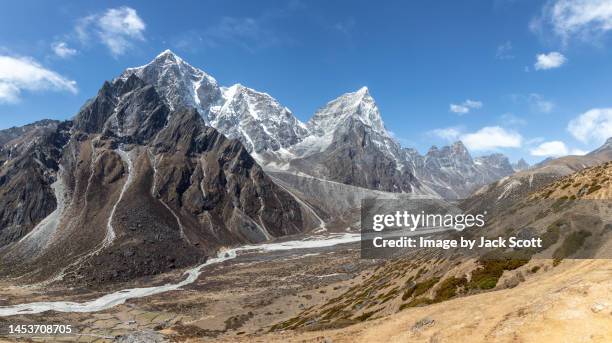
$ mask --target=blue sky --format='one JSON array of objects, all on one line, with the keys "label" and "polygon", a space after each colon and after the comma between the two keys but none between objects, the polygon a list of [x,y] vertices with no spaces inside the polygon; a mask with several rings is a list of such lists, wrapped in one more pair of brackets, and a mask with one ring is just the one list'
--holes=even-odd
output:
[{"label": "blue sky", "polygon": [[3,2],[0,14],[0,115],[0,129],[44,118],[69,119],[99,88],[105,80],[114,78],[125,68],[145,64],[167,47],[195,66],[214,76],[223,86],[238,82],[272,95],[304,121],[318,108],[341,94],[368,86],[380,109],[387,127],[403,145],[424,152],[433,144],[442,145],[461,138],[475,155],[501,151],[515,160],[522,157],[533,163],[549,156],[592,150],[612,134],[612,2],[603,0],[561,0],[541,1],[519,0],[413,1],[183,1],[179,3],[142,1]]}]

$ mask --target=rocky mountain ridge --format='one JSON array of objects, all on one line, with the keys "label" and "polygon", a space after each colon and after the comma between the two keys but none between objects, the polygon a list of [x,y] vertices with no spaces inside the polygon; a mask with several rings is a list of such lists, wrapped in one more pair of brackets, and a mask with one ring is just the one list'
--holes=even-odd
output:
[{"label": "rocky mountain ridge", "polygon": [[213,77],[201,70],[193,67],[169,50],[165,50],[148,64],[137,68],[128,68],[118,79],[127,80],[130,75],[136,75],[146,83],[155,86],[162,98],[170,108],[182,107],[194,107],[200,112],[205,121],[230,138],[239,139],[256,160],[267,169],[274,171],[286,171],[304,174],[367,188],[392,192],[403,192],[453,198],[462,198],[478,187],[512,173],[513,170],[502,156],[490,156],[473,159],[462,144],[442,148],[438,153],[435,148],[423,157],[414,150],[403,148],[386,129],[379,110],[367,87],[342,95],[323,106],[305,124],[296,118],[289,109],[269,95],[238,84],[228,87],[221,87]]},{"label": "rocky mountain ridge", "polygon": [[488,210],[491,214],[496,209],[505,208],[508,204],[513,203],[523,198],[528,194],[563,177],[580,171],[586,168],[596,166],[607,162],[612,161],[612,138],[609,138],[603,145],[589,153],[581,156],[575,155],[556,158],[549,158],[527,169],[502,178],[496,181],[481,187],[466,199],[465,202],[467,208],[476,208],[482,210]]},{"label": "rocky mountain ridge", "polygon": [[433,146],[424,156],[412,149],[408,151],[408,160],[412,163],[416,177],[443,197],[451,199],[461,199],[470,195],[474,190],[483,185],[511,174],[514,172],[507,158],[501,154],[494,154],[473,158],[465,146],[460,140],[451,145],[440,148]]}]

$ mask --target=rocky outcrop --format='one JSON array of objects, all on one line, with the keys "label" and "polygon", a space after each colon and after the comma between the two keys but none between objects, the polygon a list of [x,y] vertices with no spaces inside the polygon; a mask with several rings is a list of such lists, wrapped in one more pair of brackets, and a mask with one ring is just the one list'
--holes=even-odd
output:
[{"label": "rocky outcrop", "polygon": [[0,249],[10,243],[20,239],[31,231],[37,223],[51,213],[56,206],[56,202],[51,185],[54,180],[54,176],[59,167],[58,161],[63,147],[68,139],[67,131],[70,126],[69,122],[61,123],[54,121],[46,121],[29,125],[24,128],[14,128],[0,132],[0,137],[4,137],[4,142],[0,147]]},{"label": "rocky outcrop", "polygon": [[99,133],[109,136],[119,137],[124,140],[136,143],[146,143],[164,126],[170,113],[170,109],[164,103],[153,86],[145,84],[141,79],[134,75],[124,80],[120,79],[111,84],[106,82],[94,100],[84,107],[74,120],[74,129],[88,133]]}]

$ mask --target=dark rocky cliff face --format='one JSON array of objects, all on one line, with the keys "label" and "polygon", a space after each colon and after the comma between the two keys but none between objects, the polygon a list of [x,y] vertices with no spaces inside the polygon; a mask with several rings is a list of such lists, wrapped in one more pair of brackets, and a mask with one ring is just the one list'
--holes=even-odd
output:
[{"label": "dark rocky cliff face", "polygon": [[298,233],[302,226],[300,208],[292,197],[273,183],[255,162],[241,143],[236,140],[229,140],[214,129],[205,126],[199,114],[194,110],[184,110],[173,113],[166,128],[162,130],[153,143],[152,152],[156,175],[154,183],[155,194],[171,206],[182,209],[196,217],[208,216],[201,224],[211,220],[214,227],[225,228],[229,234],[219,235],[218,239],[226,244],[236,241],[262,241],[268,238]]},{"label": "dark rocky cliff face", "polygon": [[346,123],[338,128],[334,133],[332,142],[324,151],[302,158],[291,161],[292,165],[299,169],[307,170],[316,176],[342,183],[366,188],[392,192],[398,192],[417,193],[422,186],[409,170],[397,164],[396,160],[381,152],[379,147],[371,136],[375,133],[358,120],[349,119]]},{"label": "dark rocky cliff face", "polygon": [[147,85],[133,74],[126,81],[119,79],[112,84],[106,81],[94,100],[84,107],[75,119],[74,129],[87,133],[99,133],[120,138],[124,141],[142,144],[147,142],[165,125],[170,112],[152,85]]},{"label": "dark rocky cliff face", "polygon": [[68,139],[69,122],[63,123],[52,121],[45,121],[29,125],[21,130],[16,128],[0,131],[0,137],[6,138],[0,148],[0,248],[23,237],[41,220],[51,213],[57,205],[50,186],[53,182],[53,176],[59,167],[58,161],[60,157],[62,148]]},{"label": "dark rocky cliff face", "polygon": [[135,277],[155,274],[200,263],[222,246],[259,242],[304,231],[311,225],[303,220],[301,208],[292,196],[274,184],[263,172],[239,141],[228,139],[213,128],[207,127],[195,109],[184,108],[171,111],[160,98],[153,86],[145,84],[133,74],[127,79],[105,84],[94,99],[85,105],[72,124],[67,122],[21,137],[35,142],[11,154],[1,150],[3,164],[0,168],[0,246],[0,258],[9,262],[0,267],[0,273],[15,274],[32,272],[38,280],[62,274],[64,282],[98,285],[110,282],[131,280]]}]

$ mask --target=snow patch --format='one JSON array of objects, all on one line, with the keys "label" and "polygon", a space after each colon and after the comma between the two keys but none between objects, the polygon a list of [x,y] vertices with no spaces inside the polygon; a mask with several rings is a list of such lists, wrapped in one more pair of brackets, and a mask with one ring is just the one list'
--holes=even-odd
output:
[{"label": "snow patch", "polygon": [[113,206],[107,223],[107,233],[102,245],[102,249],[109,246],[114,240],[116,236],[115,231],[112,225],[112,221],[118,205],[121,202],[126,191],[132,183],[134,175],[133,166],[129,153],[124,151],[120,148],[115,150],[114,150],[127,165],[128,176],[122,188],[119,196],[117,200]]}]

